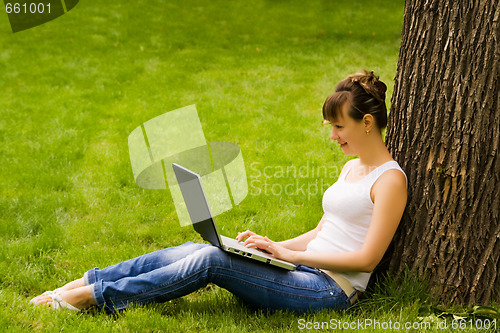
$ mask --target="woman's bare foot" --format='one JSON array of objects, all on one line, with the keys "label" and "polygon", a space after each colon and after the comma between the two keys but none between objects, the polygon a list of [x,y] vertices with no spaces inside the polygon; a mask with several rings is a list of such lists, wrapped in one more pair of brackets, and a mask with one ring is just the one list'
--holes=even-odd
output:
[{"label": "woman's bare foot", "polygon": [[31,303],[36,304],[37,304],[38,300],[41,299],[47,300],[47,298],[50,298],[50,295],[56,293],[60,294],[64,291],[67,291],[85,286],[84,280],[85,279],[82,278],[75,280],[68,283],[62,287],[56,289],[52,291],[47,291],[40,295],[30,300]]},{"label": "woman's bare foot", "polygon": [[[96,304],[92,296],[91,289],[89,285],[80,287],[65,291],[60,291],[59,294],[62,300],[73,306],[78,309],[85,309],[92,306]],[[40,295],[31,300],[30,302],[36,305],[42,305],[51,306],[53,302],[53,298],[49,295]]]}]

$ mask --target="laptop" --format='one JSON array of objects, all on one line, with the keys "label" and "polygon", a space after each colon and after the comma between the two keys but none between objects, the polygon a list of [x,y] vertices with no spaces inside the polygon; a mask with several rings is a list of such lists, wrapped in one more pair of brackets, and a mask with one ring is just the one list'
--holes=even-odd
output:
[{"label": "laptop", "polygon": [[280,260],[269,254],[261,250],[254,248],[246,248],[242,242],[238,242],[237,239],[221,236],[209,208],[203,188],[200,176],[194,172],[173,162],[172,166],[194,228],[205,240],[227,252],[231,253],[289,270],[293,270],[297,267],[292,263]]}]

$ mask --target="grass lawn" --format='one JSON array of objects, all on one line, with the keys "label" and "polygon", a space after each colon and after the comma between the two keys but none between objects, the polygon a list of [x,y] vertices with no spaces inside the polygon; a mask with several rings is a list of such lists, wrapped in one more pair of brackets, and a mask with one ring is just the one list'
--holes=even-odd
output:
[{"label": "grass lawn", "polygon": [[[27,302],[33,296],[80,276],[91,267],[102,267],[158,249],[200,239],[191,228],[180,228],[169,191],[144,190],[135,185],[128,155],[127,135],[142,123],[169,110],[196,103],[207,141],[226,141],[241,146],[251,191],[240,205],[216,219],[224,235],[233,235],[248,228],[277,240],[287,239],[314,228],[321,217],[321,193],[336,180],[343,164],[349,159],[328,139],[328,130],[320,127],[322,101],[346,75],[364,68],[375,71],[388,86],[387,96],[391,96],[400,41],[404,1],[164,1],[82,1],[66,15],[46,24],[13,35],[5,11],[0,14],[0,279],[0,327],[1,331],[140,332],[163,331],[296,331],[303,322],[374,320],[408,322],[418,321],[418,308],[426,298],[425,285],[406,278],[403,288],[387,283],[347,313],[328,311],[303,316],[249,310],[225,290],[213,286],[172,302],[130,309],[118,315],[61,313],[33,307]],[[293,192],[281,193],[287,184]],[[292,173],[302,167],[305,173]]]}]

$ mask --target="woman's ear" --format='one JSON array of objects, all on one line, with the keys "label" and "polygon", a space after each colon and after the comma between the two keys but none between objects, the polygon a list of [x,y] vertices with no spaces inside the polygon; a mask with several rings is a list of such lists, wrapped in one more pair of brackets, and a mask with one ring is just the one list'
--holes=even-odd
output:
[{"label": "woman's ear", "polygon": [[374,127],[375,121],[374,117],[370,114],[365,114],[363,117],[363,124],[365,128],[366,131],[369,131]]}]

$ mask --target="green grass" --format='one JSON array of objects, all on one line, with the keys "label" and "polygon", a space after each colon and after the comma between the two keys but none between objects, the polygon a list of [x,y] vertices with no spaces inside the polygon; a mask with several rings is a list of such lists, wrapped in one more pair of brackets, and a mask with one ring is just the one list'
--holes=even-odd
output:
[{"label": "green grass", "polygon": [[[252,311],[238,302],[231,294],[214,286],[168,303],[134,308],[115,316],[98,313],[78,315],[31,307],[27,302],[32,296],[80,276],[91,267],[102,267],[161,248],[200,238],[189,228],[180,228],[169,191],[144,190],[135,185],[128,157],[127,135],[142,123],[169,110],[196,103],[207,140],[233,142],[242,148],[251,192],[238,207],[218,217],[218,223],[227,236],[248,228],[277,240],[293,237],[314,227],[320,219],[322,191],[334,182],[347,158],[329,141],[327,130],[320,127],[322,103],[338,81],[363,68],[375,70],[389,87],[387,95],[391,97],[399,47],[404,1],[158,1],[80,2],[73,10],[52,22],[12,35],[6,14],[0,14],[0,242],[0,328],[4,331],[107,331],[126,332],[175,331],[297,331],[299,318],[320,322],[331,320],[354,321],[360,318],[414,322],[425,295],[418,290],[402,295],[401,289],[379,288],[348,313],[326,311],[301,317],[293,314]],[[303,166],[309,173],[304,176],[279,173]],[[292,184],[293,193],[276,195],[286,184]],[[266,165],[269,177],[263,175]]]}]

